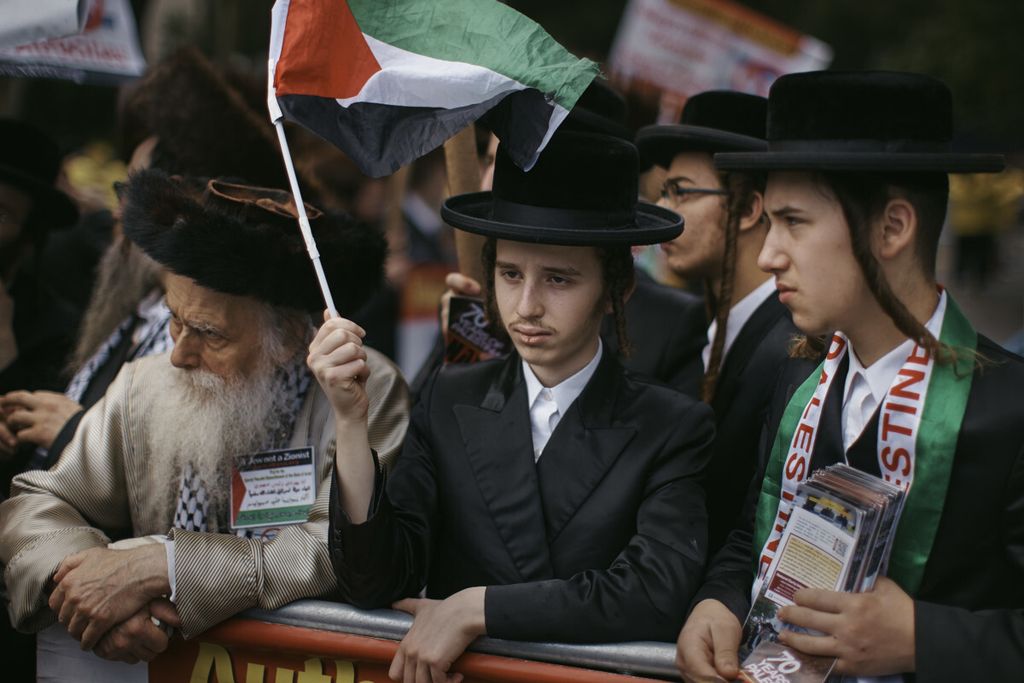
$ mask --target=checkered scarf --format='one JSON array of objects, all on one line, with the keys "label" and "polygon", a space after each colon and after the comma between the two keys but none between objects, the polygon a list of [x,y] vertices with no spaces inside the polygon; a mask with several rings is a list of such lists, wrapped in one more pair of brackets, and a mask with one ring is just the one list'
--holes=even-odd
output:
[{"label": "checkered scarf", "polygon": [[128,357],[128,361],[165,352],[173,346],[169,331],[170,312],[166,305],[163,293],[155,291],[141,301],[135,314],[125,319],[76,373],[68,384],[64,395],[79,403],[96,373],[108,360],[112,352],[122,341],[125,335],[137,332],[138,340]]}]

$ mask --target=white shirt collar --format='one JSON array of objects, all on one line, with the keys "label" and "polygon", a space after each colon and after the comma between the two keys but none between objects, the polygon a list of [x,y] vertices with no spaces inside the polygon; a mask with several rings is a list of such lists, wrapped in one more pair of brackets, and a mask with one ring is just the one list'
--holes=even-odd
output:
[{"label": "white shirt collar", "polygon": [[[560,415],[564,415],[571,404],[581,393],[595,372],[603,353],[603,343],[599,337],[598,349],[593,359],[579,371],[555,386],[547,388],[556,404]],[[521,361],[527,388],[527,394],[528,406],[532,409],[539,395],[545,388],[535,374],[526,361]]]},{"label": "white shirt collar", "polygon": [[[728,315],[726,333],[722,356],[723,360],[744,326],[757,309],[767,300],[776,289],[774,278],[769,278],[748,294],[731,308]],[[717,320],[712,320],[707,332],[707,342],[702,352],[704,368],[708,368],[714,338],[717,331]]]},{"label": "white shirt collar", "polygon": [[[865,379],[877,406],[885,396],[897,374],[913,348],[914,341],[907,339],[868,367],[866,369],[857,356],[851,342],[849,352],[849,369],[846,380],[844,396],[844,402],[849,399],[855,376],[859,375]],[[940,326],[946,306],[947,296],[943,290],[934,312],[924,326],[937,339],[941,332]]]}]

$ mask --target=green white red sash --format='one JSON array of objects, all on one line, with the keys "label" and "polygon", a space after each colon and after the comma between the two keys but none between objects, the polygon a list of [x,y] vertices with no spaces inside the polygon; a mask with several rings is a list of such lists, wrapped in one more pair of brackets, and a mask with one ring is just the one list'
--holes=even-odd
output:
[{"label": "green white red sash", "polygon": [[[955,364],[937,364],[929,352],[915,344],[893,381],[879,409],[877,452],[879,469],[885,479],[909,491],[890,559],[888,575],[912,595],[917,589],[934,539],[944,502],[957,441],[973,376],[974,353],[959,353]],[[818,434],[823,403],[849,346],[846,336],[836,333],[819,371],[811,375],[790,399],[777,432],[758,502],[754,546],[760,552],[755,556],[756,588],[775,555],[782,532],[790,516],[797,486],[809,476],[813,450]],[[951,298],[943,291],[937,311],[942,342],[958,350],[976,350],[977,335]]]}]

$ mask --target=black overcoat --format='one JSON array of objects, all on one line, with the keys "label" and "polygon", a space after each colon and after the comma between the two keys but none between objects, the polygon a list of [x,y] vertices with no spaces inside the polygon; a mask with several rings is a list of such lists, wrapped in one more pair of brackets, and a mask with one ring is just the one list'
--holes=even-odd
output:
[{"label": "black overcoat", "polygon": [[[978,352],[989,361],[975,370],[938,531],[915,599],[916,675],[911,679],[923,683],[947,683],[978,680],[1019,680],[1024,667],[1024,400],[1020,397],[1024,381],[1024,360],[979,335]],[[709,568],[707,580],[696,599],[715,598],[725,603],[741,621],[746,617],[753,574],[753,508],[756,498],[751,490],[742,525],[734,531]],[[841,392],[845,382],[845,368],[835,379],[823,408],[822,429],[812,453],[812,470],[841,460]],[[878,475],[878,468],[874,453],[878,414],[848,451],[850,464]],[[781,383],[771,410],[776,426],[795,385],[796,381]],[[767,448],[762,451],[761,468],[768,457]]]},{"label": "black overcoat", "polygon": [[331,502],[330,549],[342,596],[359,607],[382,607],[426,589],[426,597],[442,599],[466,587],[487,586],[485,605],[488,636],[517,639],[589,642],[675,638],[702,575],[706,545],[706,515],[701,480],[714,434],[710,408],[673,390],[630,375],[606,352],[590,381],[556,427],[539,461],[535,465],[523,372],[519,356],[477,364],[445,366],[426,387],[412,417],[405,446],[385,483],[379,474],[367,523],[352,526],[339,504],[336,480]]},{"label": "black overcoat", "polygon": [[[709,519],[709,554],[713,555],[724,543],[729,533],[736,525],[751,481],[757,468],[760,437],[781,371],[789,361],[789,348],[795,335],[799,334],[786,307],[779,302],[777,293],[773,292],[745,322],[725,358],[711,403],[716,418],[716,435],[713,458],[709,464],[706,483]],[[814,367],[807,364],[808,372]]]},{"label": "black overcoat", "polygon": [[[707,316],[703,299],[691,293],[659,283],[638,268],[636,272],[636,287],[625,305],[626,332],[633,350],[622,364],[632,372],[655,379],[693,398],[699,398],[704,369],[701,354],[707,342]],[[602,327],[602,338],[607,349],[612,353],[618,353],[619,348],[613,316],[605,316]]]}]

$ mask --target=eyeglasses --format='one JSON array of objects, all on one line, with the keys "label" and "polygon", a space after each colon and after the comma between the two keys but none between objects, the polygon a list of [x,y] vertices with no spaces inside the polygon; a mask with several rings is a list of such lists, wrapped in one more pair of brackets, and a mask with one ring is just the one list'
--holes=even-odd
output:
[{"label": "eyeglasses", "polygon": [[678,181],[669,179],[664,182],[660,194],[661,198],[677,205],[685,202],[689,198],[704,195],[719,195],[724,196],[729,193],[725,190],[721,189],[688,187],[680,186]]}]

